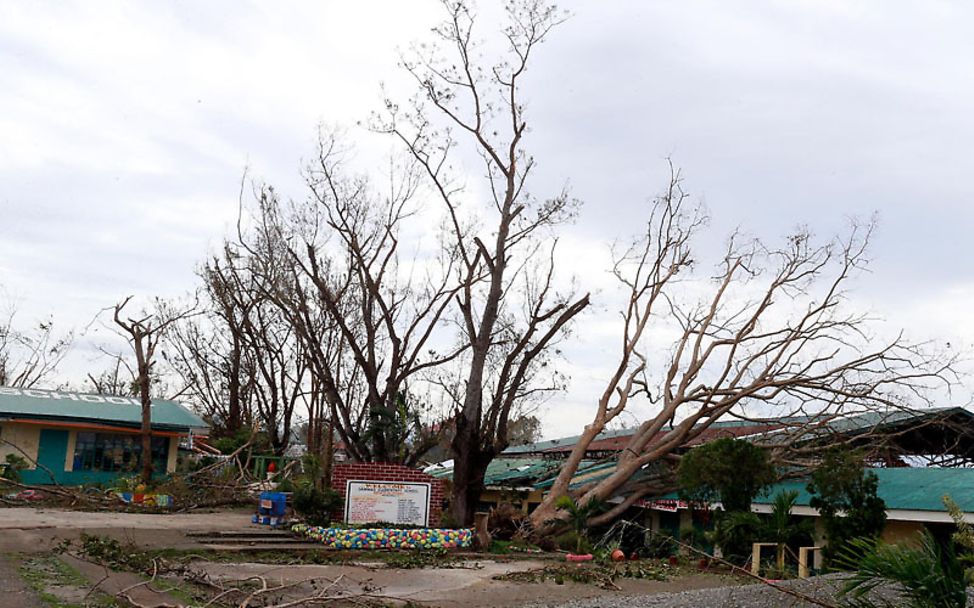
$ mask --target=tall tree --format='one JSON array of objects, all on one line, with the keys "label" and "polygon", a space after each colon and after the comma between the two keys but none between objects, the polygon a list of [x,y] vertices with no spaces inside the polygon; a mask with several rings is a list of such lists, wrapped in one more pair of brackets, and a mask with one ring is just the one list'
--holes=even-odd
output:
[{"label": "tall tree", "polygon": [[[652,204],[644,232],[630,247],[617,253],[614,271],[627,296],[623,306],[620,357],[595,408],[595,413],[559,473],[550,493],[531,517],[537,526],[557,515],[557,497],[569,493],[569,485],[594,438],[612,421],[622,414],[633,397],[643,395],[657,408],[655,414],[640,422],[616,460],[615,470],[603,479],[576,490],[581,501],[610,499],[625,491],[626,499],[598,518],[600,522],[616,516],[647,493],[668,490],[674,465],[686,445],[724,416],[749,415],[803,428],[824,424],[846,413],[916,407],[929,401],[936,387],[950,384],[953,362],[899,336],[884,340],[874,336],[869,316],[851,308],[847,294],[848,283],[867,266],[866,252],[873,225],[854,225],[848,235],[819,243],[805,230],[796,231],[777,246],[733,235],[715,271],[708,278],[692,276],[696,260],[690,241],[707,219],[687,201],[678,172],[674,171],[668,189]],[[653,378],[648,375],[647,351],[662,352],[660,343],[649,344],[645,337],[665,335],[664,329],[677,335],[662,362],[651,365],[663,373]],[[790,446],[782,441],[772,453],[777,459],[786,455]],[[690,294],[704,293],[698,300]]]},{"label": "tall tree", "polygon": [[228,242],[219,256],[215,256],[206,262],[199,273],[204,282],[202,293],[204,304],[201,315],[186,319],[174,326],[169,333],[170,348],[166,358],[184,381],[189,398],[198,403],[219,432],[231,436],[258,420],[274,450],[281,455],[288,447],[298,405],[308,402],[308,366],[304,348],[286,317],[263,291],[260,277],[252,271],[249,259]]},{"label": "tall tree", "polygon": [[331,421],[354,460],[414,463],[436,442],[436,431],[442,423],[430,409],[425,375],[431,370],[459,357],[466,345],[453,346],[441,338],[444,315],[458,290],[453,277],[455,260],[449,251],[405,257],[400,250],[404,230],[422,225],[416,206],[417,173],[414,161],[390,163],[387,189],[379,190],[368,177],[354,173],[346,164],[347,149],[338,135],[323,131],[317,161],[307,170],[308,199],[296,202],[282,203],[271,188],[262,188],[249,227],[240,231],[239,244],[264,294],[275,302],[304,347],[317,400],[329,408]]},{"label": "tall tree", "polygon": [[[439,198],[447,216],[442,238],[447,250],[459,260],[456,273],[460,289],[456,298],[456,317],[463,343],[470,348],[465,354],[463,378],[456,393],[452,508],[457,520],[468,525],[484,485],[485,470],[495,455],[508,446],[508,423],[525,399],[562,386],[545,366],[557,341],[564,336],[571,322],[589,303],[588,295],[558,292],[555,274],[554,240],[548,231],[573,217],[575,203],[565,190],[543,200],[532,195],[527,185],[537,163],[524,146],[528,129],[522,97],[522,81],[535,50],[565,17],[555,7],[537,0],[518,0],[505,4],[507,23],[500,34],[507,50],[497,62],[485,57],[475,34],[476,17],[468,2],[445,0],[447,19],[435,30],[436,44],[417,45],[402,63],[419,88],[405,108],[390,98],[385,104],[387,112],[376,119],[375,129],[393,135],[421,166],[435,196]],[[472,151],[480,157],[489,201],[473,207],[460,170],[463,154]]]},{"label": "tall tree", "polygon": [[129,296],[114,306],[113,313],[114,322],[133,349],[136,363],[136,379],[142,412],[141,419],[142,452],[141,475],[143,482],[147,484],[151,481],[153,470],[151,443],[151,408],[152,404],[151,387],[154,375],[156,350],[161,340],[169,328],[181,319],[192,314],[188,311],[176,312],[157,300],[152,312],[143,311],[133,318],[122,312],[134,296]]}]

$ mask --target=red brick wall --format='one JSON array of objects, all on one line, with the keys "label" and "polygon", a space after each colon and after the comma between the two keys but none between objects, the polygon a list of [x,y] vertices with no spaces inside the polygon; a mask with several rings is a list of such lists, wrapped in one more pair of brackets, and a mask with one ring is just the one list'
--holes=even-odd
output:
[{"label": "red brick wall", "polygon": [[342,497],[341,509],[334,514],[335,520],[344,520],[344,503],[347,481],[385,481],[430,483],[430,498],[429,527],[435,527],[439,526],[445,494],[444,482],[421,471],[400,465],[394,464],[370,463],[351,463],[347,464],[334,464],[332,474],[332,486]]}]

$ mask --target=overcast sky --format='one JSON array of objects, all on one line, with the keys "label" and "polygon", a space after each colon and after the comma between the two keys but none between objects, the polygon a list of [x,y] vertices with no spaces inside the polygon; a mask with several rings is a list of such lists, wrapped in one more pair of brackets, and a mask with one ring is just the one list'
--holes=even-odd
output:
[{"label": "overcast sky", "polygon": [[[974,341],[969,300],[974,294],[971,254],[974,117],[974,5],[960,2],[827,1],[747,2],[576,0],[560,4],[575,15],[541,47],[526,83],[530,148],[541,164],[534,190],[541,195],[568,182],[585,207],[564,238],[579,255],[578,283],[598,287],[606,278],[600,266],[609,240],[630,230],[648,198],[665,186],[667,156],[684,170],[687,189],[712,212],[714,240],[738,226],[755,235],[773,237],[803,223],[825,236],[841,228],[847,216],[880,215],[871,276],[857,283],[859,301],[911,335],[966,350]],[[300,165],[313,154],[317,125],[353,124],[379,105],[379,82],[396,89],[404,82],[396,67],[397,49],[425,37],[441,16],[435,0],[267,2],[58,2],[2,0],[0,4],[0,286],[17,302],[24,322],[51,314],[62,327],[84,327],[97,311],[129,294],[175,296],[193,287],[195,265],[216,246],[233,224],[242,172],[275,184],[285,195],[300,196]],[[588,419],[614,342],[589,338],[571,346],[573,383],[570,392],[547,406],[545,435],[570,434]],[[93,364],[95,335],[84,335],[66,369],[73,374]],[[607,319],[615,303],[598,300],[588,322]]]}]

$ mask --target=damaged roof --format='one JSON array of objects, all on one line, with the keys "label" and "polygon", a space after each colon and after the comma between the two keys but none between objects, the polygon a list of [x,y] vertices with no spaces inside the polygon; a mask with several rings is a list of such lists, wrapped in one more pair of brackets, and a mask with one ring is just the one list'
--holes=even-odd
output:
[{"label": "damaged roof", "polygon": [[[98,395],[83,393],[7,387],[0,387],[0,420],[19,420],[88,423],[137,428],[141,427],[142,409],[139,399],[131,397]],[[204,429],[208,427],[205,421],[186,407],[174,401],[153,399],[151,409],[152,429],[187,433],[192,429]]]}]

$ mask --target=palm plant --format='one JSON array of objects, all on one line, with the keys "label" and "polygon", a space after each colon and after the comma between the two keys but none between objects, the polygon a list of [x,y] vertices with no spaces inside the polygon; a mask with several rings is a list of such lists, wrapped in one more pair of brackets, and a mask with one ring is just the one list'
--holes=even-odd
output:
[{"label": "palm plant", "polygon": [[[850,542],[849,550],[840,555],[839,563],[856,571],[846,582],[842,591],[847,600],[847,605],[859,608],[873,608],[881,606],[908,606],[912,608],[964,608],[967,604],[966,586],[967,582],[964,569],[956,555],[952,541],[940,545],[929,532],[925,532],[918,547],[882,543],[866,539],[857,539]],[[894,584],[901,599],[895,604],[882,600],[873,592]]]},{"label": "palm plant", "polygon": [[589,520],[597,514],[602,508],[602,504],[596,500],[591,500],[584,504],[579,504],[571,497],[566,495],[559,498],[556,504],[557,508],[564,511],[567,515],[566,522],[571,525],[576,535],[576,554],[581,552],[582,543],[586,536]]}]

